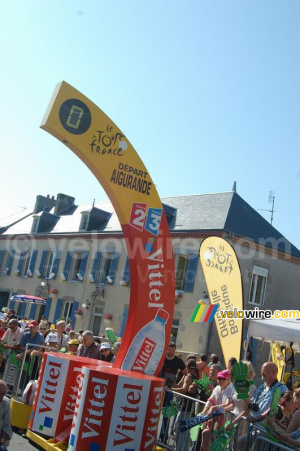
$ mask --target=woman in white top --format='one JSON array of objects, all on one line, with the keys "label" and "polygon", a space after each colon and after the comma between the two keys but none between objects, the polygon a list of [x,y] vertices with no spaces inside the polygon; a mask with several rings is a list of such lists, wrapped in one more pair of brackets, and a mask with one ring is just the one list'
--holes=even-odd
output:
[{"label": "woman in white top", "polygon": [[[249,390],[249,394],[248,399],[238,399],[236,390],[233,396],[234,408],[233,412],[237,417],[243,413],[247,408],[248,404],[251,403],[251,398],[253,397],[254,393],[256,390],[256,386],[253,384],[251,384]],[[255,372],[252,365],[250,361],[243,361],[243,363],[247,365],[248,369],[246,377],[248,381],[254,380],[255,376]],[[232,369],[231,371],[231,375],[232,375],[231,379],[234,384],[234,375]]]}]

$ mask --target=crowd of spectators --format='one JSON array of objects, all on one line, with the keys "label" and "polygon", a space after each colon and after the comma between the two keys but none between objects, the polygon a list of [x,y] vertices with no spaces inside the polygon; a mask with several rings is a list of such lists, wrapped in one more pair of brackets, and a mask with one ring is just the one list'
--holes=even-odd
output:
[{"label": "crowd of spectators", "polygon": [[40,321],[18,317],[14,310],[10,310],[4,308],[1,315],[0,322],[0,376],[5,375],[5,365],[11,353],[14,353],[17,361],[22,361],[26,352],[25,361],[29,361],[32,357],[42,357],[45,351],[52,352],[59,352],[73,355],[77,355],[109,362],[113,361],[121,343],[117,341],[113,346],[108,340],[95,337],[92,331],[82,329],[77,332],[72,329],[74,323],[69,319],[68,323],[64,318],[57,321],[56,324],[49,324],[46,317],[42,316]]},{"label": "crowd of spectators", "polygon": [[[223,415],[231,411],[232,417],[230,424],[225,427],[228,432],[237,424],[246,419],[249,425],[259,422],[271,429],[279,440],[286,443],[300,448],[300,389],[290,390],[277,379],[278,369],[274,362],[265,362],[260,370],[262,382],[257,388],[252,382],[249,389],[248,399],[239,399],[234,383],[234,366],[237,362],[233,356],[223,367],[218,356],[214,353],[209,357],[202,353],[198,359],[195,354],[189,354],[185,363],[180,355],[176,355],[176,344],[170,343],[167,349],[161,373],[166,382],[166,389],[163,406],[170,406],[176,395],[189,396],[182,401],[171,430],[167,417],[162,418],[160,440],[166,443],[170,434],[174,435],[175,446],[182,451],[193,449],[209,450],[216,436],[213,431],[221,428],[225,422]],[[112,362],[117,354],[121,343],[118,341],[113,345],[106,339],[95,337],[92,331],[80,329],[77,333],[73,328],[72,320],[61,319],[55,324],[50,325],[44,316],[39,321],[17,317],[14,310],[7,310],[0,316],[0,378],[5,374],[5,366],[10,354],[14,353],[17,361],[28,361],[35,357],[42,357],[45,351],[63,353]],[[222,415],[206,422],[201,433],[201,447],[196,449],[196,443],[191,443],[189,432],[180,432],[181,421],[194,415],[209,415],[218,411]],[[8,401],[5,395],[8,389],[5,380],[0,380],[0,439],[4,437],[7,444],[11,436],[11,432],[5,421]],[[269,415],[274,392],[278,387],[281,396],[275,417]],[[250,433],[238,437],[234,445],[234,449],[243,450],[252,432],[250,427]],[[250,362],[245,360],[247,368],[247,381],[253,381],[255,372]],[[202,385],[197,382],[206,379],[206,384]],[[199,399],[202,403],[195,403],[194,399]]]},{"label": "crowd of spectators", "polygon": [[[164,407],[171,405],[177,394],[188,396],[182,399],[180,409],[172,426],[165,416],[163,419],[160,434],[160,441],[167,444],[170,434],[174,439],[176,448],[185,451],[191,449],[205,451],[210,449],[214,440],[216,440],[216,431],[225,426],[225,416],[228,411],[231,415],[230,425],[226,424],[226,431],[229,432],[243,421],[248,423],[247,435],[237,434],[236,440],[228,445],[232,449],[240,451],[246,449],[254,433],[253,425],[257,423],[274,433],[275,437],[286,445],[300,446],[300,388],[289,391],[286,385],[277,379],[278,369],[274,362],[265,362],[260,370],[262,382],[257,388],[253,382],[255,375],[255,371],[250,361],[243,361],[247,369],[246,379],[250,382],[248,399],[239,399],[235,386],[234,365],[238,362],[234,357],[230,358],[224,369],[217,355],[212,354],[209,360],[207,354],[201,354],[198,360],[194,354],[188,355],[185,364],[176,352],[176,345],[170,342],[161,372],[161,376],[166,380],[166,388],[173,390],[167,391],[164,401]],[[212,412],[219,412],[219,416],[204,423],[204,427],[199,429],[200,443],[191,443],[189,431],[180,432],[181,421],[199,414],[211,416]],[[271,403],[276,389],[280,390],[280,400],[277,407],[277,411],[270,416]],[[205,388],[197,383],[202,379],[203,373],[208,379]],[[203,404],[192,402],[194,398],[201,400]],[[255,430],[255,434],[260,434],[259,430]]]}]

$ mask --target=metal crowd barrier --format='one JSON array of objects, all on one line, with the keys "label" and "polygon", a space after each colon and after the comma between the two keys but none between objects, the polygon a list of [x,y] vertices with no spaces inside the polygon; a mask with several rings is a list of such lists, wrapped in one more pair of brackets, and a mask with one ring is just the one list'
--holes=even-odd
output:
[{"label": "metal crowd barrier", "polygon": [[298,449],[287,443],[285,444],[281,443],[277,443],[264,437],[265,433],[265,429],[260,424],[256,423],[252,424],[248,423],[247,430],[247,435],[244,436],[243,447],[241,443],[239,449],[243,449],[243,451],[261,451],[259,450],[265,451],[294,450]]},{"label": "metal crowd barrier", "polygon": [[288,445],[284,445],[279,443],[275,443],[261,436],[260,436],[255,439],[251,449],[251,451],[276,451],[286,450],[288,451],[297,449],[292,446]]},{"label": "metal crowd barrier", "polygon": [[[190,429],[184,432],[180,432],[180,420],[183,420],[194,417],[202,411],[206,403],[198,399],[181,394],[176,393],[171,390],[167,390],[165,394],[165,407],[173,407],[169,404],[175,402],[179,404],[179,410],[175,415],[168,417],[161,415],[158,430],[157,445],[166,450],[191,451],[200,451],[201,447],[201,437],[196,435],[195,439],[192,443],[190,436]],[[214,420],[204,423],[204,429],[209,428],[207,433],[211,436],[213,435],[213,430],[216,426],[216,422]],[[230,442],[231,446],[237,441],[239,430],[242,426],[242,423],[236,429]],[[236,417],[231,412],[227,412],[226,414],[222,415],[224,422],[232,420]],[[198,434],[202,434],[201,433],[198,428]]]},{"label": "metal crowd barrier", "polygon": [[19,362],[16,357],[19,352],[12,351],[7,354],[3,376],[3,380],[7,383],[8,389],[6,396],[12,398],[21,398],[24,390],[30,380],[37,380],[42,360],[42,357],[38,356],[26,356],[26,352],[33,349],[36,350],[41,349],[44,351],[53,351],[53,348],[43,345],[27,344],[23,353],[23,357]]}]

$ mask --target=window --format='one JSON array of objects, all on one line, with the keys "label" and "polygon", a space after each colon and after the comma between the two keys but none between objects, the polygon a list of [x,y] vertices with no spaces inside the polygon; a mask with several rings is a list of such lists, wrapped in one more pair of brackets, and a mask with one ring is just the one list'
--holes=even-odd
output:
[{"label": "window", "polygon": [[115,252],[107,252],[102,255],[102,257],[99,266],[96,276],[96,281],[100,283],[105,283],[109,274],[113,259],[114,253]]},{"label": "window", "polygon": [[174,342],[176,344],[177,337],[178,335],[180,319],[178,318],[173,318],[172,328],[171,329],[170,342]]},{"label": "window", "polygon": [[196,277],[198,261],[199,261],[199,255],[195,253],[188,251],[181,253],[175,250],[174,252],[175,256],[175,290],[182,290],[186,292],[190,292],[190,293],[194,291],[194,286]]},{"label": "window", "polygon": [[34,319],[39,322],[41,318],[44,313],[45,309],[45,305],[39,304],[37,305],[36,306],[34,317]]},{"label": "window", "polygon": [[176,256],[175,254],[175,289],[178,290],[184,290],[186,276],[188,265],[188,256],[181,255],[177,254]]},{"label": "window", "polygon": [[82,231],[87,231],[88,224],[89,218],[89,214],[82,214],[82,216],[79,230]]},{"label": "window", "polygon": [[3,252],[1,261],[0,262],[0,274],[2,275],[6,275],[9,273],[10,261],[10,252],[8,251],[0,251]]},{"label": "window", "polygon": [[79,273],[83,257],[83,253],[81,252],[73,252],[72,255],[71,259],[69,276],[69,280],[77,281],[79,280],[77,276],[78,272]]},{"label": "window", "polygon": [[35,217],[33,220],[32,231],[30,232],[35,233],[37,233],[38,232],[40,217]]},{"label": "window", "polygon": [[30,265],[31,258],[32,256],[32,252],[30,251],[26,251],[23,256],[22,268],[21,271],[21,276],[27,277]]},{"label": "window", "polygon": [[94,311],[92,317],[92,321],[91,330],[92,330],[94,335],[99,337],[102,318],[104,307],[104,306],[100,305],[102,306],[96,306],[94,307]]},{"label": "window", "polygon": [[62,311],[61,317],[65,318],[66,320],[67,322],[71,316],[72,307],[73,305],[73,301],[64,301]]},{"label": "window", "polygon": [[254,266],[253,269],[252,277],[250,294],[249,303],[259,306],[262,306],[264,302],[265,293],[268,274],[268,270],[267,269],[256,266]]},{"label": "window", "polygon": [[48,251],[46,255],[43,271],[43,274],[44,278],[49,278],[50,275],[52,271],[52,268],[54,260],[54,254],[52,251]]}]

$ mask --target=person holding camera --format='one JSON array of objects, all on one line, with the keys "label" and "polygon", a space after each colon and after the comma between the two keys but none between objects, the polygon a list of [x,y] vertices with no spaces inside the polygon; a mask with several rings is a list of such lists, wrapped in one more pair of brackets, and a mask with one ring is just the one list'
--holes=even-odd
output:
[{"label": "person holding camera", "polygon": [[[278,369],[275,363],[271,362],[267,362],[262,365],[261,373],[261,377],[264,383],[258,387],[253,396],[251,402],[247,406],[243,414],[247,416],[247,420],[251,423],[259,422],[265,419],[269,411],[275,391],[278,387],[280,389],[281,397],[288,389],[285,385],[277,380]],[[248,437],[245,435],[238,438],[238,450],[243,450]],[[233,421],[233,424],[240,421],[242,414]]]}]

